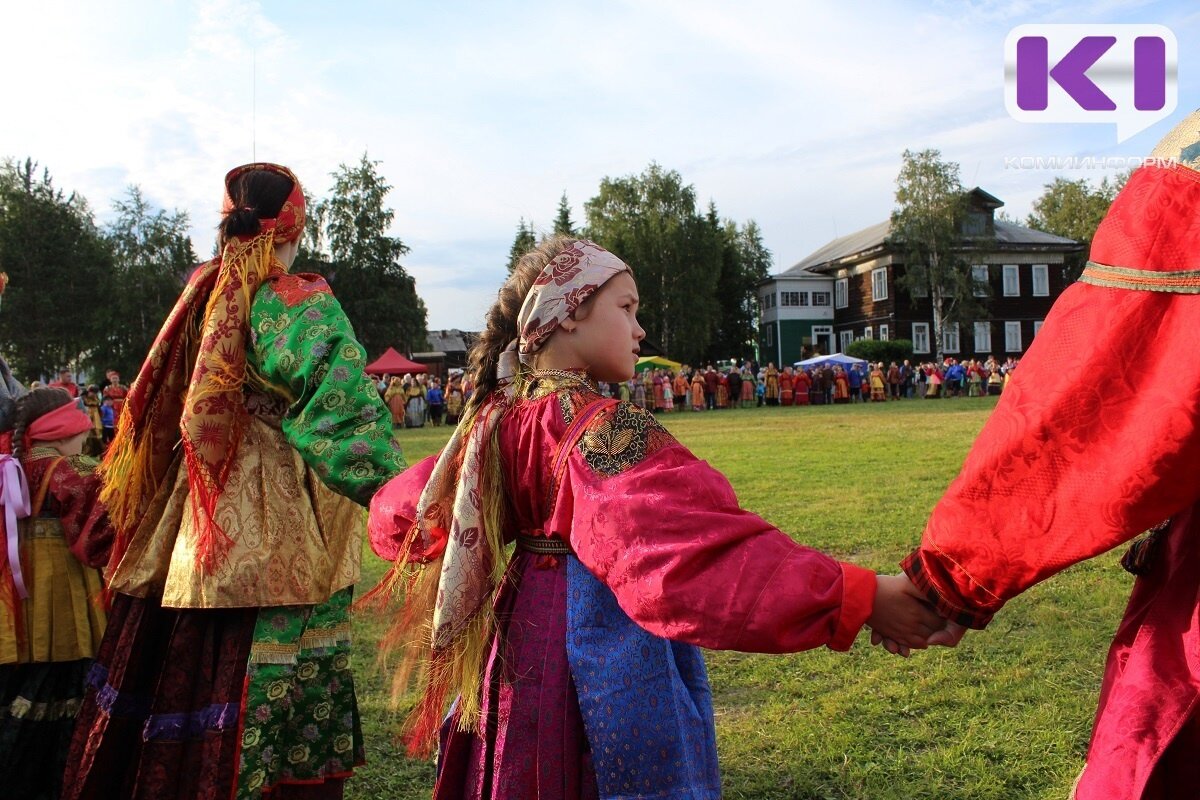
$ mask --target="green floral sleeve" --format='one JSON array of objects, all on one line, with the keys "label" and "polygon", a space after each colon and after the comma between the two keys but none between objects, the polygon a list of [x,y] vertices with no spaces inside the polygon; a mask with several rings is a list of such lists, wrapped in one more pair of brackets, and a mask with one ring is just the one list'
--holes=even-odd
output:
[{"label": "green floral sleeve", "polygon": [[366,506],[378,487],[407,467],[398,443],[393,437],[390,417],[372,381],[365,375],[366,355],[341,307],[322,282],[305,281],[298,289],[299,276],[289,276],[260,288],[251,307],[252,357],[258,378],[289,402],[281,427],[288,440],[330,488]]}]

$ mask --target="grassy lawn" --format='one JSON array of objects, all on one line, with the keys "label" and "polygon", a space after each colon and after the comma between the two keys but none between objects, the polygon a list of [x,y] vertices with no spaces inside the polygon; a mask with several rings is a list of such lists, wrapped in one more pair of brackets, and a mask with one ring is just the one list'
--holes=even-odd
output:
[{"label": "grassy lawn", "polygon": [[[865,633],[848,655],[821,650],[787,656],[708,653],[726,798],[969,798],[973,800],[1065,797],[1083,763],[1106,649],[1121,614],[1131,581],[1111,554],[1073,568],[1009,604],[984,633],[970,633],[958,649],[923,651],[904,661],[870,646]],[[851,406],[741,410],[670,415],[665,424],[684,444],[730,477],[744,507],[754,510],[798,540],[874,569],[891,572],[918,540],[926,516],[952,478],[995,402],[987,398]],[[421,798],[430,795],[433,765],[406,760],[391,743],[397,719],[389,710],[385,680],[373,663],[381,625],[368,619],[357,621],[355,652],[369,763],[347,785],[347,798]],[[398,432],[410,463],[435,451],[450,434],[447,428]],[[387,566],[367,552],[362,589],[372,586]]]}]

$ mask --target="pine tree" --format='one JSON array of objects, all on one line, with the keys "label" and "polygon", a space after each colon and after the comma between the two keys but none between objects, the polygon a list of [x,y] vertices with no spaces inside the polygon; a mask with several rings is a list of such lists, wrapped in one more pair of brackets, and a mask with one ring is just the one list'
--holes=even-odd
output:
[{"label": "pine tree", "polygon": [[561,196],[553,229],[554,233],[563,235],[572,236],[576,234],[574,224],[571,218],[571,213],[569,203],[565,191]]},{"label": "pine tree", "polygon": [[511,275],[521,257],[530,250],[537,245],[537,240],[531,223],[527,224],[523,217],[519,221],[518,229],[511,247],[507,266],[508,272]]}]

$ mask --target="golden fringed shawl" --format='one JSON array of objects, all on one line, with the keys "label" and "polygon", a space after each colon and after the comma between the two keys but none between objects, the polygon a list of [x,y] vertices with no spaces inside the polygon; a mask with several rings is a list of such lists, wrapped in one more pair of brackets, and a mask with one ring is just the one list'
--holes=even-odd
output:
[{"label": "golden fringed shawl", "polygon": [[182,445],[198,542],[196,558],[199,569],[211,572],[221,561],[233,543],[215,519],[216,502],[222,492],[247,419],[242,389],[247,375],[246,343],[250,332],[250,307],[256,291],[270,275],[287,271],[275,255],[275,244],[296,241],[304,230],[305,205],[302,187],[291,170],[278,165],[257,162],[233,169],[226,175],[225,214],[235,211],[230,186],[248,172],[264,170],[290,178],[294,186],[276,219],[261,219],[259,234],[226,240],[219,257],[197,268],[159,333],[132,386],[118,422],[116,436],[101,467],[105,485],[101,496],[117,533],[109,568],[118,566],[130,539],[168,472],[177,446]]}]

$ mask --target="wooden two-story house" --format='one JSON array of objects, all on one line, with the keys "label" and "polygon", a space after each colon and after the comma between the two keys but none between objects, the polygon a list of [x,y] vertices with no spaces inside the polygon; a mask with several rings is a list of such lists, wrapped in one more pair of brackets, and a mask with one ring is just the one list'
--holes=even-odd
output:
[{"label": "wooden two-story house", "polygon": [[[959,255],[968,263],[976,282],[988,287],[976,293],[987,311],[982,318],[962,324],[947,324],[943,332],[943,353],[960,358],[1019,357],[1032,340],[1053,303],[1065,288],[1064,259],[1082,249],[1079,242],[996,219],[994,211],[1004,203],[977,187],[968,193],[969,206]],[[760,308],[765,308],[760,329],[760,351],[764,361],[786,349],[788,356],[797,349],[826,353],[830,351],[815,339],[784,348],[767,346],[765,339],[773,333],[765,310],[796,277],[823,277],[831,282],[833,295],[832,321],[834,350],[843,351],[856,339],[911,339],[916,357],[935,353],[931,300],[926,296],[911,296],[900,280],[905,270],[903,250],[889,239],[891,221],[886,221],[830,242],[791,268],[764,281],[758,288]]]}]

